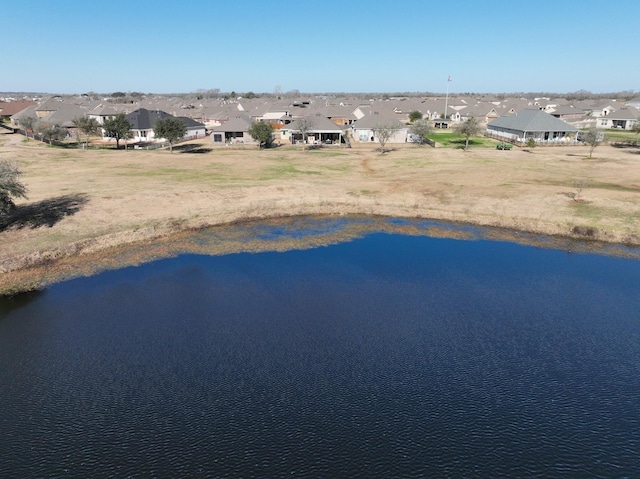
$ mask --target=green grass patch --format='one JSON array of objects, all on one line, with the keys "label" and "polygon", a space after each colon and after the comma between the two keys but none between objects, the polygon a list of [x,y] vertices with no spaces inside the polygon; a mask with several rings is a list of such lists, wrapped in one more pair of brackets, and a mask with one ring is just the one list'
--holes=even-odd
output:
[{"label": "green grass patch", "polygon": [[352,170],[352,166],[347,164],[348,165],[342,165],[338,166],[334,165],[317,165],[324,170],[330,171],[333,172],[347,172]]},{"label": "green grass patch", "polygon": [[591,188],[600,189],[604,189],[614,191],[629,192],[636,193],[640,192],[640,187],[636,186],[626,186],[618,184],[613,183],[599,182],[589,181],[584,187],[585,191]]},{"label": "green grass patch", "polygon": [[640,186],[630,185],[623,185],[615,183],[592,181],[594,180],[580,180],[580,179],[565,181],[548,179],[550,180],[540,180],[532,181],[529,183],[543,185],[556,186],[575,190],[576,188],[580,188],[584,194],[591,189],[601,189],[613,191],[636,193],[640,193]]},{"label": "green grass patch", "polygon": [[630,224],[631,225],[637,221],[635,213],[631,213],[622,209],[603,206],[596,206],[588,202],[572,202],[570,207],[576,217],[588,221],[590,226],[598,227],[600,226],[598,222],[602,219],[615,218],[625,219],[625,223]]},{"label": "green grass patch", "polygon": [[606,140],[614,142],[631,142],[635,141],[639,139],[637,134],[631,131],[622,130],[614,129],[609,129],[604,132]]},{"label": "green grass patch", "polygon": [[[438,132],[428,135],[429,139],[437,142],[439,146],[449,148],[464,148],[466,141],[466,136],[458,134],[454,132]],[[469,148],[495,148],[498,143],[496,140],[491,139],[479,136],[469,138]]]},{"label": "green grass patch", "polygon": [[282,165],[276,165],[268,167],[263,170],[263,175],[258,179],[263,180],[270,180],[287,177],[292,177],[302,175],[319,175],[323,174],[319,171],[311,170],[302,170],[297,168],[291,164],[286,164]]},{"label": "green grass patch", "polygon": [[496,162],[494,159],[488,158],[478,158],[478,159],[474,161],[474,163],[478,164],[492,164]]},{"label": "green grass patch", "polygon": [[425,157],[419,158],[393,158],[394,163],[393,168],[412,167],[416,167],[418,168],[425,167],[429,165],[433,165],[435,162]]},{"label": "green grass patch", "polygon": [[349,156],[349,153],[337,150],[317,149],[306,150],[310,156],[317,157],[329,157],[331,158],[336,157],[340,157]]},{"label": "green grass patch", "polygon": [[164,178],[168,180],[179,182],[187,182],[191,181],[200,182],[208,182],[212,181],[216,182],[233,181],[245,181],[247,178],[241,178],[217,172],[205,171],[200,171],[191,169],[169,168],[145,169],[138,169],[137,171],[135,166],[128,166],[131,170],[119,173],[118,176],[144,178]]},{"label": "green grass patch", "polygon": [[593,221],[597,221],[602,217],[602,213],[601,209],[589,203],[573,202],[571,204],[571,208],[575,216],[585,219]]}]

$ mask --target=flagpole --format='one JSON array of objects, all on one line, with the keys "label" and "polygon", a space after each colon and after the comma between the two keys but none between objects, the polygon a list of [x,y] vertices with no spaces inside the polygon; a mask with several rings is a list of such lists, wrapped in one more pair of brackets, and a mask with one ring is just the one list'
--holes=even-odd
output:
[{"label": "flagpole", "polygon": [[448,103],[449,83],[451,82],[451,78],[449,74],[447,81],[446,94],[445,107],[445,111],[444,118],[446,121],[447,117]]}]

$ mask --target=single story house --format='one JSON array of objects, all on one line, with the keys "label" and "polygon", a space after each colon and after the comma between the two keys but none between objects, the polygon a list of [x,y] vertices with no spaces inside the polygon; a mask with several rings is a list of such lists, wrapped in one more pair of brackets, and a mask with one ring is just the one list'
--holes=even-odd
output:
[{"label": "single story house", "polygon": [[[80,106],[72,104],[61,103],[60,108],[54,111],[50,111],[44,116],[39,116],[39,121],[53,125],[59,125],[68,129],[70,134],[74,133],[75,129],[74,119],[86,116],[87,112],[86,110]],[[35,112],[39,115],[37,108]]]},{"label": "single story house", "polygon": [[[9,119],[13,116],[26,109],[30,107],[34,107],[37,105],[35,101],[27,100],[17,100],[8,102],[0,101],[0,119]],[[35,112],[34,114],[31,116],[35,116]]]},{"label": "single story house", "polygon": [[258,142],[252,138],[248,132],[252,123],[251,118],[247,115],[237,115],[236,117],[232,118],[220,125],[215,127],[210,130],[211,140],[214,144],[242,143],[247,144],[255,144]]},{"label": "single story house", "polygon": [[280,130],[280,137],[283,142],[288,142],[292,144],[303,142],[303,136],[300,130],[302,121],[308,121],[308,129],[306,137],[307,143],[312,144],[339,144],[344,143],[344,129],[329,119],[321,115],[314,115],[302,119],[298,119],[284,126]]},{"label": "single story house", "polygon": [[577,128],[539,109],[526,109],[517,112],[509,116],[503,116],[492,121],[487,126],[486,134],[489,136],[511,142],[522,143],[526,143],[529,139],[533,139],[537,142],[555,142],[576,141],[578,130]]},{"label": "single story house", "polygon": [[383,114],[377,111],[374,111],[369,114],[357,120],[351,127],[352,138],[357,142],[378,142],[376,130],[388,127],[394,128],[397,131],[389,138],[388,143],[406,143],[408,135],[408,127],[393,116]]},{"label": "single story house", "polygon": [[160,110],[148,110],[143,107],[126,115],[126,119],[132,124],[131,133],[131,137],[134,141],[141,142],[148,142],[157,140],[154,134],[154,126],[158,120],[168,118],[177,118],[184,122],[187,128],[187,132],[184,139],[198,138],[206,136],[206,132],[205,125],[187,117],[176,117]]},{"label": "single story house", "polygon": [[640,121],[638,118],[640,116],[640,112],[633,108],[624,108],[612,112],[608,115],[597,119],[596,126],[598,128],[614,129],[631,130],[636,122]]},{"label": "single story house", "polygon": [[21,120],[27,117],[31,117],[32,118],[37,119],[37,115],[35,110],[38,105],[32,105],[11,116],[11,122],[12,126],[17,127],[21,127]]}]

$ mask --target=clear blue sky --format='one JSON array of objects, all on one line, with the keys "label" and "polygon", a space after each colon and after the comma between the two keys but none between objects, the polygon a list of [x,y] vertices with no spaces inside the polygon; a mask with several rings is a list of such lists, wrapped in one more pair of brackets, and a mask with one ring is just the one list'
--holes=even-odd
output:
[{"label": "clear blue sky", "polygon": [[451,93],[543,91],[563,93],[584,89],[597,93],[640,89],[640,0],[545,0],[527,1],[505,0],[281,0],[277,1],[255,0],[108,0],[18,0],[2,2],[3,47],[0,56],[0,91],[31,91],[55,93],[111,92],[178,93],[217,88],[225,92],[266,92],[298,90],[302,92],[445,92],[449,75]]}]

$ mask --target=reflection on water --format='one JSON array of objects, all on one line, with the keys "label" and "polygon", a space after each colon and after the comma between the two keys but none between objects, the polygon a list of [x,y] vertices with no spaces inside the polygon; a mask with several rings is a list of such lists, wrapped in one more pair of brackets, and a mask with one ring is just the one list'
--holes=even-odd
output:
[{"label": "reflection on water", "polygon": [[20,308],[27,305],[46,294],[44,290],[35,290],[3,298],[0,297],[0,320],[8,315],[12,310]]},{"label": "reflection on water", "polygon": [[43,293],[1,304],[0,330],[0,477],[23,477],[636,477],[640,470],[637,455],[640,445],[640,317],[640,271],[638,261],[525,247],[503,242],[453,240],[393,234],[370,234],[347,243],[298,251],[209,256],[187,255],[55,285]]},{"label": "reflection on water", "polygon": [[580,253],[591,253],[610,256],[640,259],[640,248],[590,241],[580,241],[572,238],[543,236],[504,229],[419,219],[361,216],[340,217],[332,216],[302,216],[250,221],[212,227],[195,231],[188,231],[150,241],[123,245],[105,250],[62,258],[54,262],[47,261],[42,267],[32,267],[15,278],[9,291],[35,289],[76,277],[93,275],[105,270],[119,269],[186,254],[221,255],[248,252],[287,251],[308,249],[351,241],[379,232],[404,235],[474,240],[485,239]]}]

